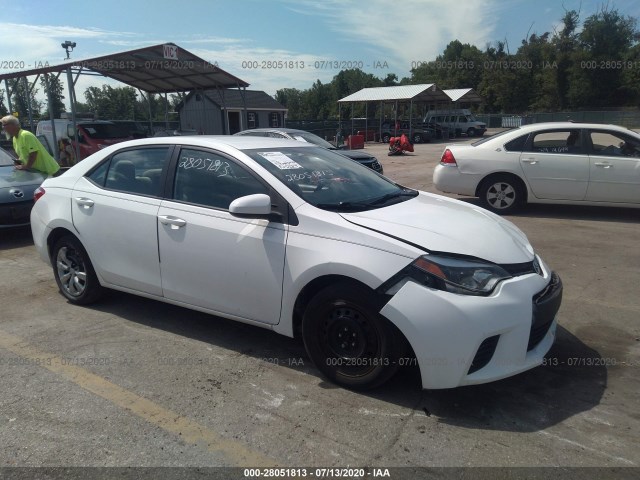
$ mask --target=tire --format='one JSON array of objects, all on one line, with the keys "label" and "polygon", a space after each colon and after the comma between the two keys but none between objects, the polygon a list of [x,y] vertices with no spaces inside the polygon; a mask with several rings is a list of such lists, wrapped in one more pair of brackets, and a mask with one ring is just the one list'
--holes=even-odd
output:
[{"label": "tire", "polygon": [[422,134],[418,133],[414,133],[416,134],[413,134],[412,141],[415,144],[422,143],[423,141],[423,139]]},{"label": "tire", "polygon": [[468,137],[474,137],[476,134],[476,130],[473,128],[469,128],[466,133]]},{"label": "tire", "polygon": [[[371,389],[382,384],[391,378],[398,369],[398,360],[405,350],[406,341],[390,322],[377,313],[383,304],[370,290],[363,286],[346,282],[341,282],[323,289],[312,298],[304,313],[302,327],[302,335],[308,355],[319,370],[331,381],[346,388],[357,390]],[[344,342],[345,336],[354,341],[350,344]]]},{"label": "tire", "polygon": [[519,209],[525,202],[525,191],[521,181],[517,177],[510,175],[495,175],[484,180],[479,191],[479,197],[484,207],[493,212],[502,215],[513,213]]},{"label": "tire", "polygon": [[86,251],[78,239],[70,234],[61,238],[55,243],[52,253],[52,261],[55,279],[62,294],[72,304],[84,305],[94,302],[101,296],[104,290],[100,285],[88,255]]},{"label": "tire", "polygon": [[383,143],[389,143],[391,137],[389,133],[383,133],[381,138]]}]

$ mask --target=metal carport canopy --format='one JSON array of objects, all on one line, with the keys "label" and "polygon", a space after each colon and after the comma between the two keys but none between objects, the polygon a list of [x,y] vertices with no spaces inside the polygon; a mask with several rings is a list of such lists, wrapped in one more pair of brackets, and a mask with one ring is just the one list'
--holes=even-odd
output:
[{"label": "metal carport canopy", "polygon": [[380,102],[403,101],[412,101],[450,102],[450,98],[438,87],[434,84],[419,84],[417,85],[410,85],[383,87],[364,88],[348,96],[337,101],[341,103],[352,102],[366,102],[375,101]]},{"label": "metal carport canopy", "polygon": [[443,92],[449,97],[452,102],[459,102],[459,101],[471,103],[481,103],[483,100],[481,96],[472,88],[467,88],[463,89],[448,89]]},{"label": "metal carport canopy", "polygon": [[[440,103],[448,103],[452,100],[441,89],[434,84],[418,84],[416,85],[409,85],[382,87],[376,87],[364,88],[348,96],[338,100],[339,106],[343,103],[351,103],[353,113],[353,103],[364,102],[366,108],[369,102],[380,102],[381,104],[393,102],[397,105],[394,110],[397,121],[397,106],[398,102],[409,102],[410,106],[410,119],[412,116],[414,102],[427,102],[435,104]],[[365,130],[368,130],[368,118],[365,118]],[[411,136],[413,130],[413,123],[411,122],[409,127]],[[379,128],[382,133],[382,116],[381,114]],[[341,112],[339,108],[339,122],[341,125]],[[353,117],[352,119],[352,133],[353,131]],[[364,117],[369,117],[367,112]],[[393,125],[398,125],[396,120]]]},{"label": "metal carport canopy", "polygon": [[[123,52],[22,71],[0,74],[0,80],[8,80],[47,73],[56,73],[71,69],[75,74],[87,69],[149,93],[166,93],[205,89],[247,87],[249,84],[190,52],[172,43],[167,43]],[[167,51],[172,52],[168,58]]]}]

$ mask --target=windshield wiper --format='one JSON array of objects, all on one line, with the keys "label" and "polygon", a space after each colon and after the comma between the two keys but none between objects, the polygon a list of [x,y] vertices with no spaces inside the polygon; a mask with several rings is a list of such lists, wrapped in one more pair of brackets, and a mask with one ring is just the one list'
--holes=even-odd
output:
[{"label": "windshield wiper", "polygon": [[367,202],[368,205],[378,205],[386,202],[393,199],[403,197],[415,197],[420,193],[416,190],[408,189],[403,189],[398,191],[389,193],[384,195],[380,197]]},{"label": "windshield wiper", "polygon": [[321,203],[314,205],[317,207],[322,209],[338,211],[359,211],[371,209],[372,206],[368,203],[358,202],[340,202],[338,203]]}]

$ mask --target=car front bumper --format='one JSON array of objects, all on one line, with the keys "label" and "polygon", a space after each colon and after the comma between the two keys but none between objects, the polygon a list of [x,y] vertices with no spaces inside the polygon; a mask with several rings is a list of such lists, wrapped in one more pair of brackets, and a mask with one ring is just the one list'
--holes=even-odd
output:
[{"label": "car front bumper", "polygon": [[423,389],[438,389],[490,382],[514,375],[540,365],[554,342],[557,324],[556,315],[562,296],[562,284],[558,276],[544,267],[543,275],[529,274],[503,281],[490,296],[485,297],[454,294],[428,288],[413,281],[407,282],[382,309],[381,313],[402,331],[414,350],[420,370]]},{"label": "car front bumper", "polygon": [[30,212],[34,204],[33,199],[23,201],[0,204],[0,228],[15,227],[28,225],[30,220]]}]

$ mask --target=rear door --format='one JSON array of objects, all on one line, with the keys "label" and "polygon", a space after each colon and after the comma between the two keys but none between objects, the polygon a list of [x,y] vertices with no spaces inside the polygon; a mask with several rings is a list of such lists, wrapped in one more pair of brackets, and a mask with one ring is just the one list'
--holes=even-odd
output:
[{"label": "rear door", "polygon": [[588,131],[588,138],[590,165],[590,180],[587,193],[586,200],[604,202],[640,203],[640,141],[634,137],[619,132],[603,129]]},{"label": "rear door", "polygon": [[75,184],[72,199],[72,215],[74,226],[96,269],[103,279],[113,285],[155,295],[162,295],[157,234],[157,216],[161,201],[163,181],[172,147],[167,146],[152,147],[137,147],[118,151],[87,174]]},{"label": "rear door", "polygon": [[[234,159],[219,152],[197,148],[182,148],[170,176],[173,188],[169,199],[163,201],[158,212],[158,231],[163,291],[166,298],[225,314],[270,324],[278,323],[280,315],[287,229],[284,221],[238,217],[230,214],[228,210],[230,203],[237,198],[247,195],[262,193],[270,195],[273,202],[277,203],[274,191]],[[287,212],[286,206],[273,206]]]},{"label": "rear door", "polygon": [[584,200],[589,182],[589,158],[585,150],[583,135],[581,129],[553,129],[533,132],[530,136],[520,158],[521,167],[533,193],[538,199],[577,200]]}]

